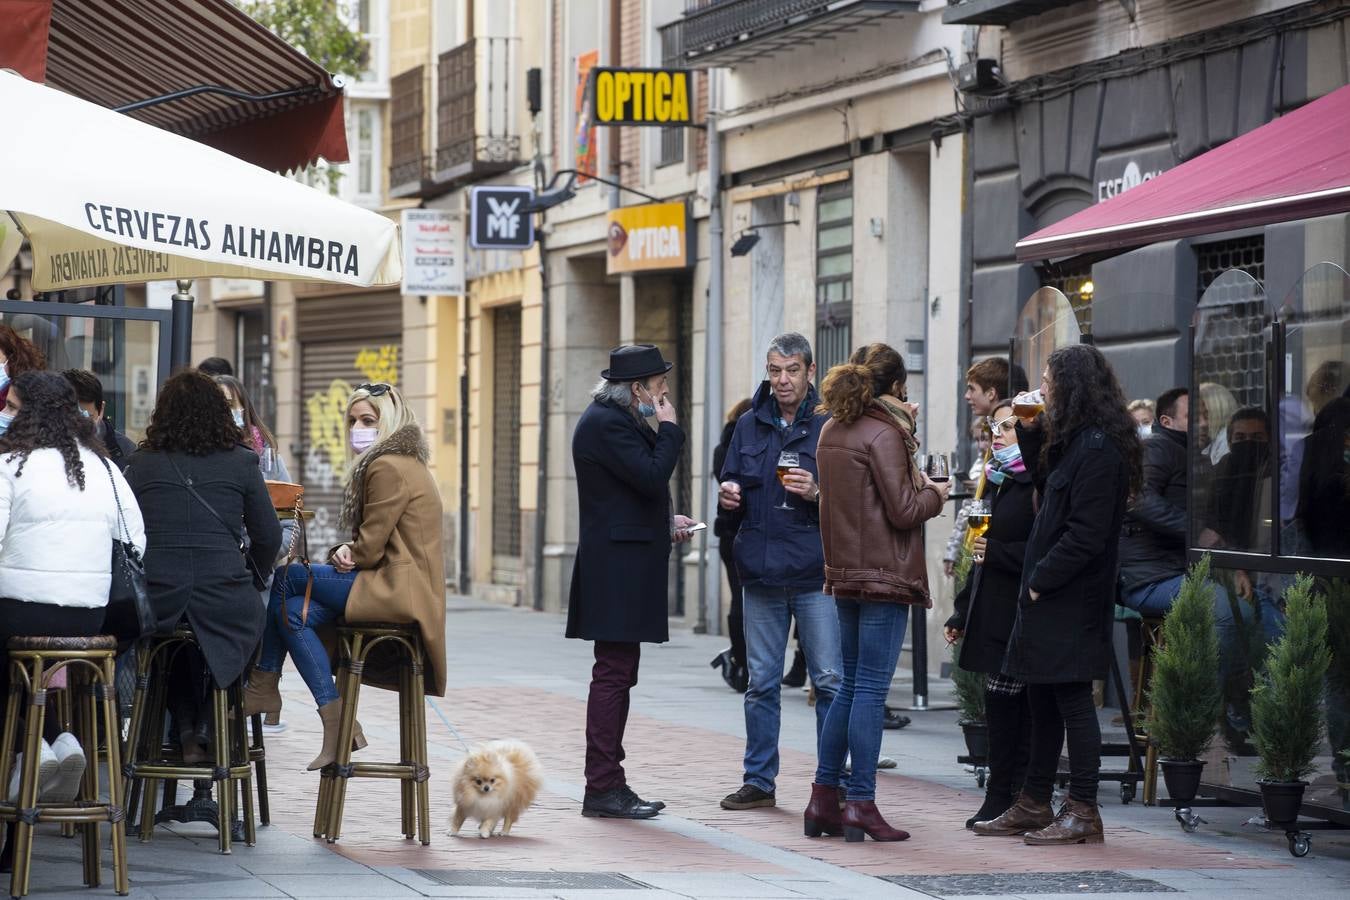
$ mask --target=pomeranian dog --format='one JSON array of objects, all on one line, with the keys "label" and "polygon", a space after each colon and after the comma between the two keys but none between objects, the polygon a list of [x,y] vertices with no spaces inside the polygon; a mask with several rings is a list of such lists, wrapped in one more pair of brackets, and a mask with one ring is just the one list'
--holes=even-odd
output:
[{"label": "pomeranian dog", "polygon": [[489,838],[499,823],[501,836],[508,836],[514,823],[533,802],[542,783],[542,771],[536,756],[528,746],[519,741],[493,741],[475,747],[457,768],[453,776],[453,792],[455,807],[450,823],[450,835],[458,835],[465,820],[471,817],[479,821],[479,838]]}]

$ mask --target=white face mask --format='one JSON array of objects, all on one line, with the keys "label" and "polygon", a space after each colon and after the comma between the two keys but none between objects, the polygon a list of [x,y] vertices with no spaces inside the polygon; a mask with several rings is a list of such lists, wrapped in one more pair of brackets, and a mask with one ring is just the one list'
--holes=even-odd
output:
[{"label": "white face mask", "polygon": [[357,454],[363,453],[371,447],[377,441],[378,429],[374,427],[363,427],[357,426],[350,429],[350,445]]},{"label": "white face mask", "polygon": [[244,426],[244,413],[242,409],[236,409],[232,411],[233,418],[235,426],[242,429]]}]

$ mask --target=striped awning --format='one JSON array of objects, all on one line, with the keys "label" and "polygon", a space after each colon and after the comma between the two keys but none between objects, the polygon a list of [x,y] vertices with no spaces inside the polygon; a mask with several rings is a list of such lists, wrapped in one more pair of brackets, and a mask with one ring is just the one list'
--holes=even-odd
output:
[{"label": "striped awning", "polygon": [[[344,162],[348,159],[341,87],[326,71],[225,0],[0,0],[0,67],[13,68],[26,77],[109,108],[120,108],[145,100],[205,86],[222,87],[237,95],[205,91],[127,112],[139,120],[194,139],[271,170],[284,172],[316,161]],[[244,99],[236,94],[253,96],[284,94],[270,99]],[[97,143],[98,135],[67,136]]]}]

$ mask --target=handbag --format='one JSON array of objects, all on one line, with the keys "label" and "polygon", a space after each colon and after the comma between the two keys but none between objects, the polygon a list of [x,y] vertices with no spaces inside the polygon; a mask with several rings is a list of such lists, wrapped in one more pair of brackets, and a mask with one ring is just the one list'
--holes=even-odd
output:
[{"label": "handbag", "polygon": [[113,538],[111,552],[111,579],[103,629],[121,642],[138,640],[155,631],[158,621],[148,596],[146,573],[142,557],[130,538],[115,478],[106,459],[101,459],[109,476],[118,510],[120,533]]},{"label": "handbag", "polygon": [[279,512],[294,510],[298,514],[303,508],[303,499],[304,487],[300,484],[288,482],[269,480],[265,480],[273,508]]},{"label": "handbag", "polygon": [[242,531],[236,532],[220,514],[197,492],[190,479],[181,470],[170,454],[163,454],[177,475],[183,485],[198,503],[218,521],[237,544],[242,557],[245,564],[255,579],[255,583],[260,589],[266,585],[267,579],[259,571],[247,551],[247,545]]}]

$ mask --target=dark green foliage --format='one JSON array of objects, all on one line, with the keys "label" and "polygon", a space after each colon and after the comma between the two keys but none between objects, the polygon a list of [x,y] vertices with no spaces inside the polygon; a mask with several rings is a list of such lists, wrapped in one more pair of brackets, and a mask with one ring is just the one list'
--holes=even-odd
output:
[{"label": "dark green foliage", "polygon": [[962,642],[958,640],[952,645],[953,663],[951,674],[961,723],[985,722],[985,709],[984,696],[986,677],[983,673],[970,672],[960,667],[959,661]]},{"label": "dark green foliage", "polygon": [[328,0],[233,0],[244,12],[330,73],[357,76],[364,68],[369,50],[368,42],[349,27],[347,4]]},{"label": "dark green foliage", "polygon": [[1191,567],[1183,581],[1177,598],[1165,618],[1162,626],[1163,644],[1154,654],[1153,673],[1149,695],[1151,707],[1149,733],[1163,758],[1186,760],[1198,759],[1212,738],[1222,706],[1222,694],[1218,676],[1219,648],[1213,613],[1215,590],[1210,579],[1210,557],[1206,555]]},{"label": "dark green foliage", "polygon": [[1258,772],[1267,780],[1277,782],[1298,782],[1314,771],[1313,760],[1321,738],[1324,720],[1322,703],[1331,656],[1328,640],[1328,621],[1325,601],[1315,593],[1312,576],[1300,575],[1285,594],[1286,622],[1284,635],[1271,646],[1265,668],[1252,691],[1252,736],[1260,757]]}]

